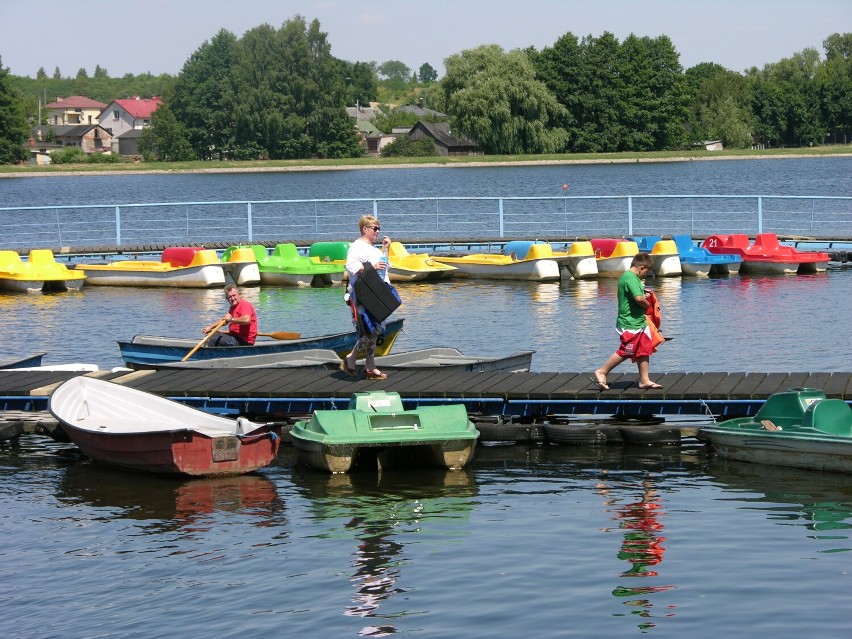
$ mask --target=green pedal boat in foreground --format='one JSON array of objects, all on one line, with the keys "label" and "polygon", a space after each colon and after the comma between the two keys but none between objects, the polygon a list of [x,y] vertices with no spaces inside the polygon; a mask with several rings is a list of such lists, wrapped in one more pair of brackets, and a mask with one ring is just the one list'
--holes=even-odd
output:
[{"label": "green pedal boat in foreground", "polygon": [[310,420],[297,422],[290,434],[299,462],[308,466],[333,473],[344,473],[355,467],[371,467],[380,469],[404,466],[411,463],[424,462],[450,469],[459,469],[465,466],[472,457],[479,433],[469,419],[464,405],[458,404],[422,407],[405,411],[399,393],[376,391],[352,395],[348,410],[316,410]]}]

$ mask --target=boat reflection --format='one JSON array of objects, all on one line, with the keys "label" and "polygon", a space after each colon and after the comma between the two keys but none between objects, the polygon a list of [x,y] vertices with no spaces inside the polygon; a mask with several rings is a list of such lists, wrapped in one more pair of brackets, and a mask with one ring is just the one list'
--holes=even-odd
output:
[{"label": "boat reflection", "polygon": [[767,519],[783,526],[799,525],[807,532],[806,536],[820,544],[819,552],[827,553],[852,551],[852,488],[846,474],[815,471],[718,459],[712,461],[707,471],[709,477],[735,492],[743,491],[742,496],[733,497],[748,503],[751,510],[763,510]]},{"label": "boat reflection", "polygon": [[64,503],[109,510],[109,517],[137,520],[141,526],[154,532],[185,531],[203,531],[214,527],[216,514],[222,512],[238,512],[249,517],[252,525],[260,527],[277,526],[283,523],[284,503],[278,496],[275,485],[263,475],[257,474],[224,477],[181,479],[123,471],[84,462],[67,467],[58,488],[57,498]]},{"label": "boat reflection", "polygon": [[415,471],[371,473],[364,472],[330,475],[296,466],[291,473],[294,484],[309,500],[310,508],[318,519],[327,520],[330,526],[322,536],[339,537],[342,530],[357,541],[352,556],[352,575],[350,579],[355,591],[343,612],[344,616],[363,618],[371,623],[359,631],[359,636],[382,637],[398,632],[397,623],[405,615],[415,614],[410,611],[403,613],[383,614],[379,608],[393,596],[406,592],[398,583],[406,560],[403,542],[408,535],[424,533],[431,535],[445,533],[457,523],[457,535],[467,530],[469,514],[473,507],[472,499],[478,492],[472,476],[467,470],[419,469]]}]

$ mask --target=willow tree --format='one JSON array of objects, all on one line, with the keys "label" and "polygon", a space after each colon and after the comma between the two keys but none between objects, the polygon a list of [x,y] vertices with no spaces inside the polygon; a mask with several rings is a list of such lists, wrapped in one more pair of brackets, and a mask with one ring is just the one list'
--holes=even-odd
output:
[{"label": "willow tree", "polygon": [[531,154],[560,152],[565,149],[569,136],[563,126],[568,114],[543,83],[536,78],[534,67],[526,53],[520,50],[505,52],[499,45],[485,45],[447,57],[445,61],[446,73],[440,84],[445,94],[447,111],[452,119],[452,129],[477,142],[487,154]]}]

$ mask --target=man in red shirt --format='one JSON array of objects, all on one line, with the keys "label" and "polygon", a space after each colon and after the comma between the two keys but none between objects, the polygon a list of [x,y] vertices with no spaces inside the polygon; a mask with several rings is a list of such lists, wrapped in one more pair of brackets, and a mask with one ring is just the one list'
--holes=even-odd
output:
[{"label": "man in red shirt", "polygon": [[[225,287],[225,295],[230,305],[229,311],[224,315],[220,321],[229,322],[228,333],[218,332],[207,341],[208,346],[239,346],[254,345],[257,334],[257,318],[253,304],[242,298],[237,285],[231,284]],[[202,333],[207,334],[214,330],[220,322],[203,327]]]}]

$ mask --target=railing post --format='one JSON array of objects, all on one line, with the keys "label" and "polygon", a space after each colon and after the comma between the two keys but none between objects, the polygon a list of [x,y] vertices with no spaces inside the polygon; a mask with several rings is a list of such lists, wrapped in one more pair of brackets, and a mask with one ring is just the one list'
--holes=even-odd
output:
[{"label": "railing post", "polygon": [[377,218],[378,220],[378,201],[374,199],[373,202],[373,217]]},{"label": "railing post", "polygon": [[504,237],[504,215],[503,198],[499,198],[498,203],[499,201],[499,237],[502,238]]},{"label": "railing post", "polygon": [[628,230],[627,235],[632,237],[633,233],[633,215],[632,196],[627,196],[628,204]]},{"label": "railing post", "polygon": [[115,206],[115,216],[116,238],[116,246],[121,246],[121,225],[120,210],[120,206]]},{"label": "railing post", "polygon": [[247,235],[248,241],[250,244],[253,240],[253,224],[252,207],[252,203],[248,201],[247,206]]},{"label": "railing post", "polygon": [[758,222],[758,226],[757,233],[759,234],[763,232],[763,223],[762,200],[762,196],[757,196]]}]

